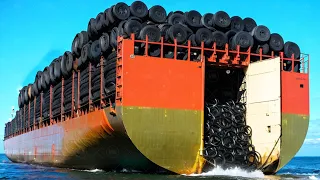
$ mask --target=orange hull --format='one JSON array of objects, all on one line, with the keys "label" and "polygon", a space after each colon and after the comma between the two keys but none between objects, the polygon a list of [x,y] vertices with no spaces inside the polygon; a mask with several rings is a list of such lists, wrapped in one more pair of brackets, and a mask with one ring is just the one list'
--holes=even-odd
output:
[{"label": "orange hull", "polygon": [[33,164],[39,164],[58,167],[85,169],[120,169],[127,168],[137,170],[164,171],[146,158],[139,152],[126,135],[122,133],[124,129],[122,129],[123,125],[117,123],[113,124],[116,128],[111,127],[106,116],[107,109],[95,111],[80,117],[61,122],[26,133],[9,139],[4,141],[5,153],[8,158],[14,162],[25,162]]}]

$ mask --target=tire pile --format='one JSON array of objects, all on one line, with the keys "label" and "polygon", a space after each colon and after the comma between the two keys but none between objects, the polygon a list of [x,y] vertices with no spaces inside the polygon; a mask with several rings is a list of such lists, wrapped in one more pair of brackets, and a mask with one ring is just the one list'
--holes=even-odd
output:
[{"label": "tire pile", "polygon": [[216,166],[220,166],[226,168],[235,166],[253,170],[257,168],[261,160],[260,154],[256,152],[254,147],[251,141],[252,130],[250,126],[246,125],[245,116],[246,113],[245,104],[241,103],[236,103],[232,101],[226,102],[228,103],[219,104],[217,100],[214,101],[217,103],[211,104],[206,104],[205,130],[204,149],[203,153],[207,160],[212,163]]}]

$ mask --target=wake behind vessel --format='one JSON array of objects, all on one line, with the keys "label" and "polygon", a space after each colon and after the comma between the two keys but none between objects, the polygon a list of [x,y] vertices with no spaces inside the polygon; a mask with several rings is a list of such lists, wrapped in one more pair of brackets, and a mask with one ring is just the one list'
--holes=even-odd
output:
[{"label": "wake behind vessel", "polygon": [[302,145],[307,131],[309,120],[309,68],[308,55],[301,54],[298,46],[292,42],[284,43],[280,35],[271,32],[264,26],[257,26],[252,20],[244,19],[242,27],[239,18],[229,18],[225,12],[219,11],[213,17],[210,13],[202,16],[196,11],[169,13],[168,17],[162,6],[154,6],[148,10],[142,2],[136,1],[129,7],[123,3],[119,3],[90,20],[87,31],[82,31],[77,34],[72,44],[72,52],[67,51],[42,71],[38,72],[34,83],[24,87],[19,94],[19,108],[13,121],[6,124],[4,145],[7,157],[14,162],[23,162],[70,168],[89,169],[96,168],[109,170],[126,168],[150,172],[172,172],[180,174],[200,173],[210,167],[218,165],[227,166],[240,165],[246,168],[260,168],[265,174],[275,173],[291,160]]}]

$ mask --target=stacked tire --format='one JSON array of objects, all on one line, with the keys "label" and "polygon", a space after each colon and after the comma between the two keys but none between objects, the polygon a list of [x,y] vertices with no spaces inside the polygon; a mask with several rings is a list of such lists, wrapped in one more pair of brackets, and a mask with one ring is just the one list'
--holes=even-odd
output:
[{"label": "stacked tire", "polygon": [[85,66],[87,67],[80,72],[80,106],[84,106],[88,104],[89,100],[89,66]]},{"label": "stacked tire", "polygon": [[54,86],[53,91],[53,97],[52,108],[52,112],[53,118],[55,118],[60,115],[61,109],[61,94],[62,86],[62,82],[60,82]]}]

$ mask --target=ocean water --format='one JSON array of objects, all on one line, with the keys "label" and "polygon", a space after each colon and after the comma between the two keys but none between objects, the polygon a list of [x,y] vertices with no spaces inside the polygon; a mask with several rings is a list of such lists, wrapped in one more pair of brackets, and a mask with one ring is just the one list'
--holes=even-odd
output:
[{"label": "ocean water", "polygon": [[320,157],[296,157],[276,175],[270,176],[265,176],[262,172],[258,171],[249,173],[243,170],[237,168],[225,170],[217,168],[207,173],[196,175],[159,175],[141,174],[137,172],[129,172],[125,169],[120,173],[102,171],[97,169],[91,170],[81,170],[63,169],[23,164],[13,163],[7,159],[5,155],[0,154],[0,179],[41,179],[47,180],[52,179],[80,180],[85,179],[125,180],[145,180],[149,179],[156,180],[190,180],[203,179],[207,180],[212,179],[230,180],[235,179],[272,179],[276,180],[281,179],[289,179],[293,180],[298,179],[320,179]]}]

